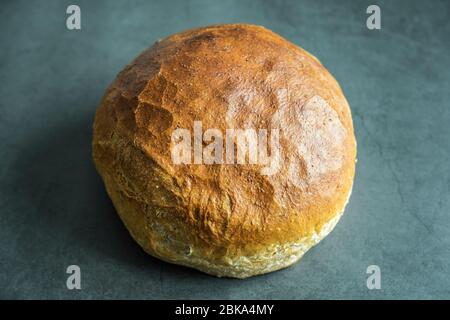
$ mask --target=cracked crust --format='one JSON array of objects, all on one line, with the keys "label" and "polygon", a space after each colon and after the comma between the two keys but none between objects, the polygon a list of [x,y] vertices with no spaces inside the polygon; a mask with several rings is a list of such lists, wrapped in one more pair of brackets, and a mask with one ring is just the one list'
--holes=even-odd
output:
[{"label": "cracked crust", "polygon": [[[212,26],[178,33],[156,43],[145,51],[121,72],[107,91],[98,108],[94,124],[93,159],[116,209],[135,240],[150,254],[166,261],[192,267],[213,275],[243,278],[284,268],[297,261],[307,250],[330,232],[339,219],[351,191],[355,168],[356,146],[349,106],[338,84],[317,59],[303,50],[263,27],[239,24]],[[259,165],[175,165],[170,156],[171,132],[177,128],[191,129],[196,120],[201,120],[204,128],[217,128],[223,132],[228,128],[280,128],[281,166],[273,175],[263,175]]]}]

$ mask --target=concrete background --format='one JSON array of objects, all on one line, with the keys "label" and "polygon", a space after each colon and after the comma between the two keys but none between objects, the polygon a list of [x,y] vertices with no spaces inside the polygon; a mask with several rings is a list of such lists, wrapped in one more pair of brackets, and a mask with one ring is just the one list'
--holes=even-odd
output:
[{"label": "concrete background", "polygon": [[[446,1],[198,1],[2,1],[0,17],[0,298],[54,298],[58,299],[159,298],[345,299],[450,298],[450,123],[450,3]],[[352,108],[358,144],[358,163],[353,195],[343,218],[331,235],[304,256],[301,262],[286,270],[245,280],[219,279],[185,268],[164,263],[145,254],[132,240],[116,214],[91,161],[91,127],[96,106],[107,86],[128,62],[157,39],[188,28],[210,24],[244,22],[264,25],[316,55],[339,81]],[[82,13],[82,31],[68,31],[65,26],[67,6],[73,3],[80,5]],[[379,4],[382,11],[382,30],[372,32],[365,27],[367,5]],[[66,267],[71,264],[80,265],[82,274],[82,291],[66,290]],[[382,275],[382,290],[368,290],[366,286],[366,268],[372,264],[380,265]]]}]

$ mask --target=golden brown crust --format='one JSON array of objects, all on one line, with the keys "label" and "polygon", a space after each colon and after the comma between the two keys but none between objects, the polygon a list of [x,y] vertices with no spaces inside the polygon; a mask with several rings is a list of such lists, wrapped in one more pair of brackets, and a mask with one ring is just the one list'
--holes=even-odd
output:
[{"label": "golden brown crust", "polygon": [[[147,252],[168,261],[191,266],[216,275],[243,277],[281,268],[295,261],[268,268],[271,258],[267,253],[268,249],[301,242],[320,233],[324,225],[342,212],[351,189],[355,168],[356,146],[349,106],[338,84],[316,58],[272,32],[259,26],[237,24],[205,27],[176,34],[156,43],[137,58],[121,72],[108,90],[98,108],[94,125],[93,158],[119,214],[134,237]],[[259,165],[175,165],[170,157],[171,133],[178,127],[192,130],[194,121],[202,120],[203,128],[218,128],[224,132],[228,128],[280,128],[281,166],[274,175],[262,175]],[[248,262],[237,263],[245,256]]]}]

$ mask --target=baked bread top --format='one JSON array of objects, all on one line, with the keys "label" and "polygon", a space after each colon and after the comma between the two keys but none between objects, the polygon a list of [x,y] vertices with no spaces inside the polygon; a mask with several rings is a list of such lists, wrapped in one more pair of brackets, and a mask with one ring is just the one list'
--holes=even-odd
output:
[{"label": "baked bread top", "polygon": [[[252,254],[267,246],[292,242],[319,232],[325,224],[342,212],[351,190],[355,169],[356,145],[349,106],[337,82],[315,57],[276,34],[260,26],[240,24],[211,26],[182,32],[159,41],[140,55],[120,73],[105,95],[98,109],[94,126],[93,150],[97,168],[106,181],[114,181],[128,198],[141,202],[145,219],[133,218],[129,224],[161,218],[159,223],[167,229],[170,224],[181,230],[187,241],[205,255],[211,254],[219,259],[223,255],[235,256]],[[274,167],[248,163],[240,164],[175,164],[171,153],[174,147],[173,132],[181,127],[193,132],[195,121],[201,121],[203,132],[212,127],[224,133],[229,129],[279,129],[279,156]],[[203,149],[209,142],[202,142]]]}]

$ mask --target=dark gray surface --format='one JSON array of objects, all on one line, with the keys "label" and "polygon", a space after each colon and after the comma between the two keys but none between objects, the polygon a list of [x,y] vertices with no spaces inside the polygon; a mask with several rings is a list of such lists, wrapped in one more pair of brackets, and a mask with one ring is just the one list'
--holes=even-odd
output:
[{"label": "dark gray surface", "polygon": [[[410,298],[450,298],[450,176],[449,172],[450,136],[450,3],[445,1],[377,1],[382,11],[382,31],[369,31],[365,24],[368,1],[43,1],[2,1],[0,15],[0,153],[0,237],[0,298],[281,298],[294,299],[317,298],[361,298],[365,299]],[[300,263],[285,270],[245,280],[217,279],[186,268],[170,265],[148,256],[133,242],[114,211],[91,161],[91,126],[96,106],[105,89],[124,65],[159,38],[191,27],[228,22],[244,22],[264,25],[316,55],[339,81],[352,108],[358,144],[358,163],[353,195],[343,218],[331,235],[304,256]],[[82,9],[82,31],[69,31],[65,29],[66,7],[74,2]],[[66,267],[71,264],[80,265],[82,274],[82,291],[66,290]],[[366,287],[366,267],[372,264],[380,265],[382,273],[382,289],[370,291]]]}]

